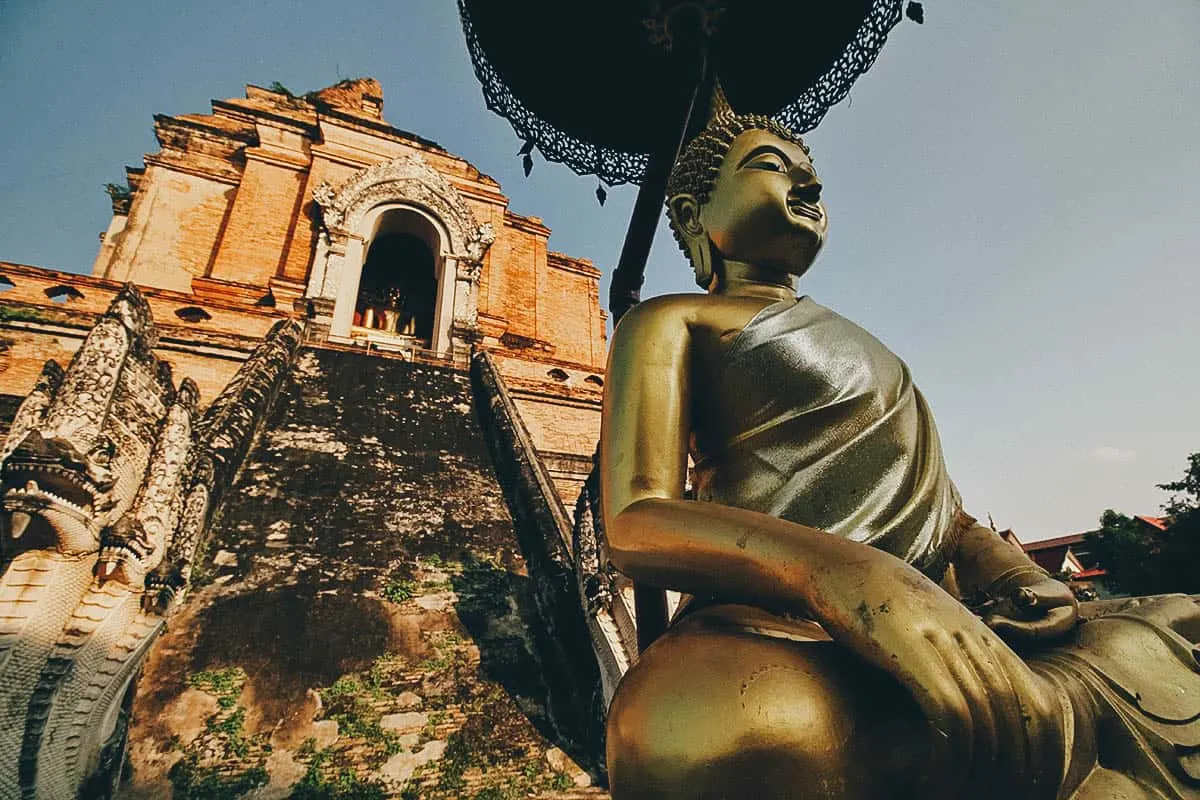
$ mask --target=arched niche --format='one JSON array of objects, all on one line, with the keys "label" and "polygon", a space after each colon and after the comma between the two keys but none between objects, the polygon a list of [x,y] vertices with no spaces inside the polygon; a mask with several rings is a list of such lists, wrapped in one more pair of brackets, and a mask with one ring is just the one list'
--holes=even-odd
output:
[{"label": "arched niche", "polygon": [[454,278],[445,274],[446,261],[442,244],[447,234],[437,222],[421,210],[398,204],[384,204],[372,210],[366,219],[371,234],[364,244],[364,261],[355,290],[351,332],[375,332],[413,338],[423,348],[443,352],[451,330]]},{"label": "arched niche", "polygon": [[[337,190],[325,182],[313,190],[322,225],[306,296],[315,300],[319,324],[328,324],[330,340],[349,340],[355,326],[363,277],[372,245],[408,236],[422,243],[431,253],[436,286],[428,347],[441,355],[452,353],[457,342],[464,347],[477,330],[478,282],[484,253],[495,238],[490,224],[479,224],[457,190],[417,155],[409,155],[365,169]],[[368,282],[376,279],[368,272]]]}]

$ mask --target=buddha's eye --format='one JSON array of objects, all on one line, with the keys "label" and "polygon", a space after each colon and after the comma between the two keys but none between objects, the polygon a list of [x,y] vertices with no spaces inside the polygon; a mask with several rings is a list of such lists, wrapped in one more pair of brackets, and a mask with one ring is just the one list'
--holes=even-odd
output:
[{"label": "buddha's eye", "polygon": [[756,158],[747,165],[749,168],[774,172],[784,172],[786,167],[782,159],[778,155],[767,153]]}]

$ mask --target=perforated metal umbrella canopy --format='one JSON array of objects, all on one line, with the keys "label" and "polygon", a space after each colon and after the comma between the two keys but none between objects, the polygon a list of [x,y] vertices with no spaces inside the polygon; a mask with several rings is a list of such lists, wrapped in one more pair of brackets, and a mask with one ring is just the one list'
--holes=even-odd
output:
[{"label": "perforated metal umbrella canopy", "polygon": [[683,42],[682,19],[697,20],[710,71],[720,83],[734,110],[772,116],[799,132],[810,130],[872,64],[890,30],[901,17],[901,0],[574,0],[460,0],[459,5],[468,46],[489,107],[509,119],[521,139],[533,143],[547,159],[564,163],[583,174],[594,174],[609,183],[642,182],[650,158],[683,123],[674,113],[696,85],[695,42]]}]

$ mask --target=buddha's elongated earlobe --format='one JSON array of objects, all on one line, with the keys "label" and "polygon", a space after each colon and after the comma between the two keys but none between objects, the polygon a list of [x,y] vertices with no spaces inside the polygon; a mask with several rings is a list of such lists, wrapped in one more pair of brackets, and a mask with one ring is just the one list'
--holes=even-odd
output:
[{"label": "buddha's elongated earlobe", "polygon": [[694,275],[697,285],[709,292],[714,288],[717,277],[714,267],[714,247],[706,234],[689,242],[689,258],[693,267]]},{"label": "buddha's elongated earlobe", "polygon": [[700,205],[696,198],[687,194],[680,194],[670,198],[667,203],[668,213],[677,236],[685,248],[694,271],[696,283],[702,288],[709,290],[714,282],[714,248],[700,220]]}]

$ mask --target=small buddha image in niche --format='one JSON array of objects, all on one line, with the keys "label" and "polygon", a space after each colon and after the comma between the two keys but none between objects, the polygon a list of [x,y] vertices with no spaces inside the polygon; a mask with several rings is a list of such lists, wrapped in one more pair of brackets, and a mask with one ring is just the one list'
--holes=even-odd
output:
[{"label": "small buddha image in niche", "polygon": [[[630,310],[615,329],[606,382],[600,462],[602,514],[613,564],[645,589],[677,590],[688,595],[671,622],[639,617],[639,625],[667,626],[624,676],[609,710],[607,761],[613,798],[1171,798],[1200,797],[1200,681],[1193,646],[1200,637],[1200,608],[1188,597],[1159,598],[1081,623],[1078,604],[1069,589],[967,514],[945,464],[933,416],[904,362],[865,330],[796,290],[825,242],[829,219],[815,167],[801,138],[768,118],[737,115],[717,98],[717,112],[675,163],[666,198],[672,228],[705,293],[655,297]],[[694,462],[693,493],[686,493],[688,459]]]},{"label": "small buddha image in niche", "polygon": [[360,278],[360,284],[352,320],[354,326],[396,335],[416,338],[428,344],[432,336],[435,297],[437,288],[433,255],[426,243],[417,236],[402,231],[380,234],[371,244]]}]

